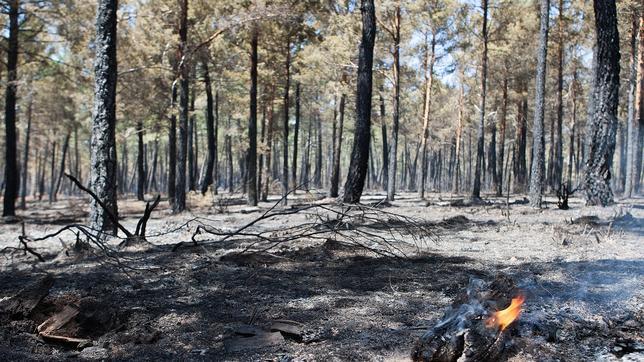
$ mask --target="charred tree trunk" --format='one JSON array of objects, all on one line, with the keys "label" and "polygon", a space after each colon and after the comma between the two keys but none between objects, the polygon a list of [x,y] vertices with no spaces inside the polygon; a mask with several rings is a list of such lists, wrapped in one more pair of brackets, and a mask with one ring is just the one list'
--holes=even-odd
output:
[{"label": "charred tree trunk", "polygon": [[[626,176],[624,192],[624,197],[631,197],[636,190],[636,186],[639,181],[639,168],[636,163],[638,159],[637,154],[641,154],[641,146],[639,140],[639,129],[640,118],[642,117],[640,105],[644,67],[644,56],[641,51],[644,51],[644,28],[644,12],[639,15],[634,12],[632,22],[630,72],[629,81],[627,133],[628,137],[627,141],[626,166]],[[639,45],[638,42],[638,32],[639,34]]]},{"label": "charred tree trunk", "polygon": [[[389,165],[387,188],[387,201],[393,201],[395,197],[396,187],[398,135],[399,131],[400,99],[400,42],[401,10],[399,5],[397,5],[391,34],[394,43],[393,60],[393,87],[394,91],[393,98],[393,116],[391,146],[390,144],[388,167]],[[370,57],[368,60],[369,96],[371,93],[371,66],[373,54],[373,44],[369,45],[365,30],[375,32],[375,22],[372,30],[366,27],[370,24],[365,23],[366,13],[363,8],[363,42],[361,46],[361,54],[368,53]],[[367,154],[369,141],[367,138],[365,147]],[[369,4],[362,1],[363,7]],[[370,45],[372,49],[367,49]],[[371,102],[369,97],[369,107]],[[369,108],[369,118],[371,109]],[[366,154],[364,158],[368,158]],[[371,4],[373,7],[373,0]]]},{"label": "charred tree trunk", "polygon": [[30,142],[32,119],[32,112],[33,102],[32,93],[29,96],[26,115],[27,119],[27,125],[25,130],[23,155],[21,169],[21,175],[20,180],[21,184],[20,191],[20,205],[21,209],[26,209],[27,182],[28,170],[28,166],[30,146]]},{"label": "charred tree trunk", "polygon": [[232,144],[232,137],[230,134],[231,120],[229,115],[228,122],[228,128],[229,132],[226,136],[226,146],[227,168],[226,166],[227,171],[227,175],[226,179],[229,193],[233,193],[234,189],[233,188],[233,167]]},{"label": "charred tree trunk", "polygon": [[[207,60],[202,60],[204,82],[206,94],[206,109],[205,113],[207,137],[207,158],[206,167],[201,184],[201,193],[204,194],[207,192],[209,186],[213,184],[213,174],[214,172],[217,153],[217,147],[215,133],[215,120],[213,108],[213,98],[212,89]],[[216,190],[217,186],[216,184],[212,189]]]},{"label": "charred tree trunk", "polygon": [[273,122],[274,110],[273,106],[274,96],[274,89],[272,89],[269,96],[267,116],[266,119],[266,151],[264,173],[264,188],[262,194],[262,201],[268,201],[268,196],[270,184],[271,176],[271,163],[272,159],[273,137]]},{"label": "charred tree trunk", "polygon": [[5,185],[3,205],[3,216],[15,216],[15,203],[18,196],[20,179],[18,167],[16,119],[17,66],[18,59],[19,45],[18,41],[20,8],[19,0],[9,0],[9,33],[7,55],[7,65],[8,75],[5,93],[5,166],[4,170],[5,176]]},{"label": "charred tree trunk", "polygon": [[[373,53],[376,30],[375,8],[373,0],[361,0],[362,24],[362,38],[359,52],[356,106],[356,120],[353,146],[350,165],[345,186],[343,201],[347,203],[358,203],[362,194],[368,166],[370,138],[373,58]],[[394,112],[394,143],[391,147],[396,147],[397,130],[398,106],[396,101]],[[389,186],[390,194],[388,198],[392,201],[396,183],[390,179]],[[395,161],[395,148],[392,152]]]},{"label": "charred tree trunk", "polygon": [[144,165],[144,153],[143,132],[144,134],[143,126],[143,122],[139,121],[137,124],[137,141],[138,145],[137,162],[137,200],[143,201],[145,192],[145,181],[146,177]]},{"label": "charred tree trunk", "polygon": [[538,60],[536,82],[535,115],[533,127],[533,135],[532,162],[530,184],[530,205],[535,208],[540,208],[543,194],[544,176],[545,167],[544,162],[545,153],[544,128],[544,112],[546,76],[547,48],[549,24],[549,14],[550,0],[541,0],[541,6],[540,43],[538,55]]},{"label": "charred tree trunk", "polygon": [[389,165],[388,161],[389,153],[389,148],[387,138],[386,116],[385,111],[385,105],[382,87],[379,94],[380,104],[380,114],[381,126],[382,148],[382,182],[383,190],[387,192],[388,186],[388,179]]},{"label": "charred tree trunk", "polygon": [[587,205],[598,205],[607,206],[613,202],[613,193],[610,186],[611,172],[610,173],[615,147],[615,135],[617,123],[618,91],[619,85],[620,59],[617,24],[617,17],[615,1],[594,0],[596,37],[597,41],[596,45],[592,103],[587,124],[587,133],[588,151],[583,179],[583,186]]},{"label": "charred tree trunk", "polygon": [[54,197],[55,186],[56,160],[56,156],[57,144],[55,140],[52,145],[52,150],[50,164],[50,171],[48,200],[50,204],[51,203],[55,200]]},{"label": "charred tree trunk", "polygon": [[344,125],[346,95],[342,94],[340,98],[339,109],[339,114],[337,128],[335,126],[335,116],[334,119],[334,137],[333,164],[331,176],[330,197],[338,197],[339,190],[340,168],[342,142],[342,137]]},{"label": "charred tree trunk", "polygon": [[[464,85],[462,81],[460,83],[459,99],[458,122],[456,130],[456,156],[454,176],[452,188],[452,192],[458,194],[460,190],[461,165],[460,158],[460,152],[462,143],[463,125],[464,99]],[[462,67],[460,70],[460,79],[463,80],[464,76]]]},{"label": "charred tree trunk", "polygon": [[[115,135],[116,111],[117,59],[116,45],[117,41],[117,18],[118,0],[100,0],[98,5],[96,27],[96,38],[95,42],[96,56],[94,65],[95,75],[95,95],[92,128],[90,179],[90,188],[113,215],[117,218],[117,188],[116,169],[117,165]],[[92,228],[116,235],[118,227],[110,219],[104,208],[92,199],[90,210],[90,216]]]},{"label": "charred tree trunk", "polygon": [[319,112],[316,116],[316,135],[317,139],[316,146],[316,164],[314,176],[314,183],[316,188],[322,188],[322,177],[323,159],[322,128],[322,123],[321,118]]},{"label": "charred tree trunk", "polygon": [[59,170],[53,194],[54,201],[58,200],[57,199],[57,195],[60,189],[62,181],[63,176],[65,172],[65,167],[69,145],[69,141],[71,136],[71,132],[68,132],[64,140],[62,148],[62,152]]},{"label": "charred tree trunk", "polygon": [[643,153],[637,150],[641,150],[644,143],[644,15],[641,13],[639,21],[639,34],[638,57],[638,67],[639,67],[637,84],[635,105],[636,109],[635,111],[638,128],[633,130],[635,146],[634,148],[636,152],[634,159],[635,163],[633,179],[633,191],[639,193],[640,191],[642,171],[642,157]]},{"label": "charred tree trunk", "polygon": [[499,133],[499,143],[497,160],[496,187],[496,196],[502,196],[504,176],[504,166],[506,131],[507,113],[508,91],[508,83],[507,70],[504,74],[503,82],[501,111]]},{"label": "charred tree trunk", "polygon": [[158,158],[159,149],[158,142],[158,138],[155,137],[153,149],[152,162],[150,173],[150,176],[148,180],[148,189],[153,189],[157,193],[159,189],[157,182],[158,182],[157,178]]},{"label": "charred tree trunk", "polygon": [[293,144],[293,158],[291,170],[292,171],[291,180],[291,189],[296,190],[298,181],[297,180],[297,161],[299,144],[298,143],[300,124],[300,84],[298,81],[296,84],[295,111],[295,121],[294,130],[293,137],[294,135]]},{"label": "charred tree trunk", "polygon": [[431,109],[431,92],[433,80],[433,72],[435,60],[435,55],[436,37],[434,31],[432,35],[430,50],[426,45],[425,48],[424,70],[425,82],[424,106],[423,119],[423,126],[421,144],[421,173],[418,187],[420,199],[424,199],[425,193],[425,186],[427,175],[427,145],[429,138],[429,121]]},{"label": "charred tree trunk", "polygon": [[188,126],[189,108],[189,70],[187,48],[187,26],[188,0],[180,0],[180,7],[179,46],[178,58],[179,68],[179,131],[176,168],[175,196],[172,208],[173,213],[180,213],[184,211],[186,207],[186,166],[188,148],[187,147],[188,134],[187,130]]},{"label": "charred tree trunk", "polygon": [[286,81],[284,95],[284,107],[283,130],[283,147],[282,181],[282,201],[283,205],[287,205],[287,196],[289,189],[288,146],[289,124],[289,105],[290,100],[289,96],[290,80],[291,47],[290,38],[288,38],[286,45],[286,61],[285,65],[286,77]]},{"label": "charred tree trunk", "polygon": [[497,186],[496,171],[497,162],[496,157],[496,143],[497,131],[496,120],[493,120],[491,124],[490,137],[490,141],[488,147],[488,155],[487,170],[488,178],[491,183],[492,189],[496,190]]},{"label": "charred tree trunk", "polygon": [[188,122],[187,135],[187,150],[188,164],[187,168],[188,186],[188,190],[193,191],[195,190],[195,182],[196,168],[195,155],[196,151],[194,145],[194,139],[196,125],[195,124],[194,108],[195,96],[194,86],[191,91],[190,100],[190,114]]},{"label": "charred tree trunk", "polygon": [[251,46],[251,65],[250,76],[251,80],[250,95],[250,110],[248,130],[249,144],[248,150],[247,179],[247,205],[254,206],[258,205],[257,184],[257,86],[258,42],[258,30],[255,26],[252,31]]},{"label": "charred tree trunk", "polygon": [[563,0],[559,0],[558,38],[557,57],[557,103],[556,110],[557,114],[554,145],[554,158],[553,177],[552,184],[554,189],[558,189],[561,185],[563,181],[563,137],[562,133],[563,117],[563,89],[564,45],[564,4]]},{"label": "charred tree trunk", "polygon": [[176,83],[173,83],[172,87],[171,104],[172,114],[170,118],[170,124],[168,138],[168,165],[167,186],[169,202],[170,202],[171,206],[174,202],[176,191],[176,166],[177,144],[177,133],[176,135],[177,118],[174,109],[176,102],[178,91],[177,93]]},{"label": "charred tree trunk", "polygon": [[488,44],[488,17],[488,0],[482,0],[483,16],[483,27],[482,31],[483,45],[482,66],[481,89],[480,118],[478,128],[476,161],[473,186],[471,195],[473,199],[480,199],[482,164],[484,160],[484,143],[485,113],[487,86],[487,80]]}]

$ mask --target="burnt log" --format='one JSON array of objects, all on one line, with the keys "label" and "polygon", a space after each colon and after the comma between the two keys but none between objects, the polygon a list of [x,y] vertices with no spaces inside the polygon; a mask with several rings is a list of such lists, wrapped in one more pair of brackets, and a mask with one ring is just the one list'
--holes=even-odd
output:
[{"label": "burnt log", "polygon": [[28,317],[32,312],[49,293],[50,290],[54,283],[54,279],[51,274],[47,274],[22,289],[14,296],[7,300],[4,304],[0,305],[0,312],[9,316],[14,319],[18,319]]},{"label": "burnt log", "polygon": [[520,294],[511,278],[504,275],[499,275],[493,281],[488,283],[478,279],[471,279],[467,290],[460,294],[438,323],[422,335],[415,345],[412,354],[413,361],[435,361],[444,362],[467,361],[496,361],[502,358],[506,350],[512,326],[507,326],[494,319],[495,311],[504,310],[509,306],[514,304],[513,297]]}]

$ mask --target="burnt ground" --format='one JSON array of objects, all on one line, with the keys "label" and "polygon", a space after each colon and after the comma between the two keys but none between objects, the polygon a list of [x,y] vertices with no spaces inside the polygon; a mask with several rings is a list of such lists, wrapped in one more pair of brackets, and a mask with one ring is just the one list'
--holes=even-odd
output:
[{"label": "burnt ground", "polygon": [[[338,360],[407,360],[418,336],[438,322],[449,305],[464,291],[472,277],[490,281],[500,272],[511,276],[526,295],[525,311],[513,328],[506,358],[513,361],[644,360],[644,237],[644,199],[623,200],[608,209],[585,207],[575,198],[569,211],[557,210],[553,203],[540,212],[518,202],[508,207],[505,199],[489,198],[486,205],[449,206],[449,195],[432,194],[428,204],[407,193],[386,210],[429,223],[438,237],[420,244],[403,236],[398,246],[406,253],[406,258],[385,258],[358,246],[328,241],[297,239],[263,252],[237,254],[254,240],[187,246],[172,252],[173,243],[189,240],[196,226],[188,221],[200,216],[203,223],[233,229],[259,216],[272,202],[253,209],[238,205],[233,197],[222,199],[191,197],[192,212],[172,217],[164,202],[149,224],[151,244],[126,248],[119,253],[120,265],[101,254],[78,254],[69,248],[76,236],[69,233],[31,245],[48,260],[41,264],[31,255],[7,248],[0,257],[0,306],[19,290],[49,272],[55,279],[49,294],[28,317],[0,319],[0,354],[7,360],[52,360],[69,358],[121,360]],[[47,342],[36,335],[35,327],[68,304],[89,300],[100,312],[100,317],[67,331],[68,335],[90,339],[92,346],[81,350]],[[82,222],[85,212],[83,199],[67,199],[51,205],[35,204],[24,214],[26,234],[35,237],[55,230],[67,223]],[[253,346],[238,350],[234,346],[239,331],[250,325],[268,330],[274,320],[292,320],[303,324],[301,333],[270,346]],[[121,204],[124,223],[133,227],[143,209],[143,204],[129,200]],[[1,225],[0,247],[17,247],[20,225]],[[256,228],[284,228],[309,220],[303,215],[287,215]],[[294,203],[314,202],[316,195],[299,195]],[[375,193],[368,197],[375,202],[383,197]]]}]

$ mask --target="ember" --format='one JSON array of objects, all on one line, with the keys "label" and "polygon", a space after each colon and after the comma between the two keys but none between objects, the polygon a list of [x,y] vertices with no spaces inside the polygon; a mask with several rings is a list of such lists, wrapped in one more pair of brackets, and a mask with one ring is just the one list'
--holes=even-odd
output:
[{"label": "ember", "polygon": [[489,328],[499,327],[502,331],[506,329],[510,324],[520,316],[522,310],[521,307],[525,300],[525,298],[522,294],[517,297],[513,298],[509,307],[503,310],[495,312],[493,315],[486,320],[486,326]]}]

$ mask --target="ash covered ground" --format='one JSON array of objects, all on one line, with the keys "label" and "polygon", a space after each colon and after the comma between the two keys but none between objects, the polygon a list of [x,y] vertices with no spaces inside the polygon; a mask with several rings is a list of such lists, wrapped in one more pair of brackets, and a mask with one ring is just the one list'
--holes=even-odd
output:
[{"label": "ash covered ground", "polygon": [[[0,351],[5,358],[19,360],[44,360],[72,358],[127,360],[324,360],[408,360],[414,343],[425,330],[432,327],[473,278],[492,280],[499,272],[511,276],[526,295],[524,311],[514,326],[506,359],[513,361],[644,360],[644,199],[622,200],[607,208],[584,207],[580,199],[571,199],[571,210],[558,210],[552,198],[547,209],[535,210],[521,203],[522,198],[487,198],[487,205],[449,206],[450,195],[431,194],[427,201],[419,201],[415,194],[402,194],[396,202],[381,209],[427,223],[436,237],[425,240],[403,235],[395,246],[406,257],[396,258],[381,256],[361,246],[303,237],[274,245],[261,244],[251,237],[231,242],[209,242],[217,238],[202,234],[200,246],[187,244],[173,252],[173,244],[190,241],[197,225],[192,219],[230,231],[253,220],[275,204],[277,198],[252,209],[234,202],[242,195],[211,197],[190,196],[191,211],[179,216],[171,215],[166,201],[161,203],[148,224],[149,243],[120,249],[118,261],[97,251],[79,252],[72,249],[76,236],[70,232],[30,245],[47,260],[43,263],[19,250],[20,224],[0,226],[0,249],[7,247],[0,257],[0,303],[7,303],[20,289],[49,273],[55,278],[50,292],[27,318],[4,317],[0,329]],[[102,323],[78,326],[65,332],[91,341],[85,349],[45,341],[36,334],[36,326],[69,304],[90,301],[102,311]],[[50,206],[34,203],[23,215],[26,235],[35,238],[75,222],[83,222],[87,212],[84,199],[65,199]],[[267,333],[276,320],[294,321],[298,327],[295,334],[281,333],[249,346],[239,343],[243,333]],[[311,215],[295,213],[254,225],[253,230],[284,230],[311,221]],[[121,202],[122,223],[133,230],[146,205],[131,199]],[[317,195],[300,193],[291,199],[291,204],[330,203]],[[377,202],[385,197],[380,194],[368,194],[364,202]],[[252,244],[251,250],[267,249],[261,252],[242,253]],[[114,248],[120,240],[109,241]]]}]

